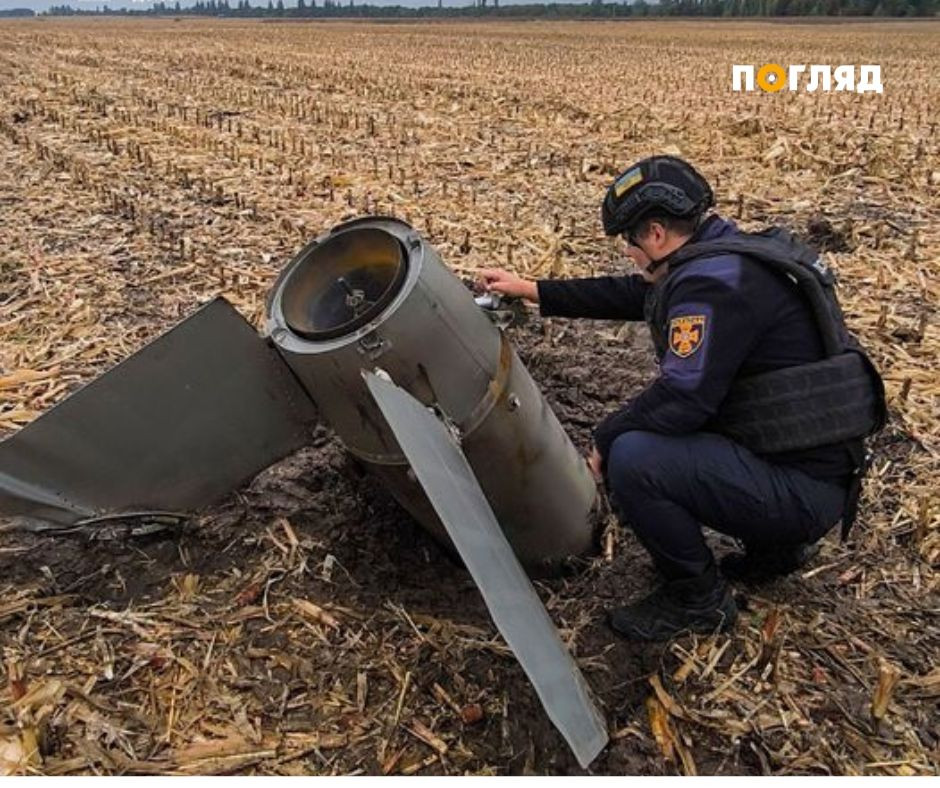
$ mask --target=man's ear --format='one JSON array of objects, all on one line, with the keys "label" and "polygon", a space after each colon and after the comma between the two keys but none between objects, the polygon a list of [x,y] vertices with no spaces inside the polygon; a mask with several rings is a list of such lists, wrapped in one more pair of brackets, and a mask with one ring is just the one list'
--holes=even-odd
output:
[{"label": "man's ear", "polygon": [[658,222],[652,222],[650,225],[650,229],[653,235],[653,239],[657,245],[661,246],[666,242],[668,235],[668,230],[664,225]]}]

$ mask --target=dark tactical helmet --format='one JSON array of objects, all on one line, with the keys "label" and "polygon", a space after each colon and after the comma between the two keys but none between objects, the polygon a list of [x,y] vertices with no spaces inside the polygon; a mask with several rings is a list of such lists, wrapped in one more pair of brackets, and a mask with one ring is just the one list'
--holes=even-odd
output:
[{"label": "dark tactical helmet", "polygon": [[602,218],[605,234],[611,236],[634,229],[644,217],[655,214],[665,214],[682,218],[698,217],[714,204],[714,196],[711,188],[703,176],[688,163],[674,156],[661,155],[644,159],[629,168],[619,176],[608,189],[602,207]]}]

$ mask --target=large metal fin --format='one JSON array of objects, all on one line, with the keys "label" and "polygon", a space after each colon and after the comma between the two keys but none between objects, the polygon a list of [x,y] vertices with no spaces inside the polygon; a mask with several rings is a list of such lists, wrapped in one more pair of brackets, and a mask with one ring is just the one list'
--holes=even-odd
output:
[{"label": "large metal fin", "polygon": [[550,719],[565,738],[583,768],[587,767],[609,740],[604,722],[591,697],[589,688],[506,539],[462,451],[443,423],[403,389],[371,372],[363,372],[365,380],[411,466],[483,596],[493,620],[530,679]]},{"label": "large metal fin", "polygon": [[316,413],[313,404],[282,360],[226,300],[217,298],[150,344],[86,386],[0,444],[0,514],[69,524],[100,515],[132,510],[192,510],[217,499],[281,457],[306,444]]}]

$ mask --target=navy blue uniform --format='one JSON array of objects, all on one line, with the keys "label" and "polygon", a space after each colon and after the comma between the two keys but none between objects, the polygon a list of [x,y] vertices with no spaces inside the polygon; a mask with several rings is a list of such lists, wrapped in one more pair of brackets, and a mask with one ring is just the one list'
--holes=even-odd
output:
[{"label": "navy blue uniform", "polygon": [[[716,433],[710,425],[735,379],[824,358],[824,352],[813,315],[795,286],[782,276],[749,259],[732,254],[689,261],[670,276],[660,296],[667,308],[668,344],[660,358],[660,375],[644,390],[599,424],[593,438],[602,457],[612,498],[668,577],[702,574],[713,560],[701,536],[701,522],[752,544],[784,544],[813,541],[823,535],[839,518],[858,446],[846,443],[760,457]],[[567,280],[542,280],[537,284],[542,315],[642,321],[651,285],[637,275]],[[738,232],[734,224],[713,215],[701,226],[692,241],[703,241]]]}]

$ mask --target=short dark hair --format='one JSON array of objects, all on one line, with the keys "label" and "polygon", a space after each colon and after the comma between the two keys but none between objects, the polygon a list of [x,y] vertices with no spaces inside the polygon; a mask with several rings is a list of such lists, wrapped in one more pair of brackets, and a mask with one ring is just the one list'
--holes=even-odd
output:
[{"label": "short dark hair", "polygon": [[661,224],[667,231],[684,236],[692,236],[697,229],[701,219],[701,214],[688,217],[678,217],[667,214],[658,214],[643,217],[632,232],[636,236],[644,236],[648,231],[651,224],[655,222]]}]

